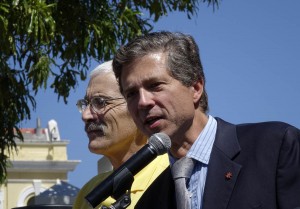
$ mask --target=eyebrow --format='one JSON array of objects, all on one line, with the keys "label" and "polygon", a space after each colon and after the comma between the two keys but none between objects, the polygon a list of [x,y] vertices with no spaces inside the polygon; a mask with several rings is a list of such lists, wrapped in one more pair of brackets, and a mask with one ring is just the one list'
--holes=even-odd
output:
[{"label": "eyebrow", "polygon": [[90,97],[86,95],[84,97],[85,100],[88,100],[95,97],[99,97],[102,98],[107,99],[111,98],[106,96],[100,95],[100,93],[97,93],[95,94],[94,95]]},{"label": "eyebrow", "polygon": [[135,88],[134,86],[129,86],[129,87],[125,89],[123,87],[122,94],[124,95],[129,92],[133,91]]}]

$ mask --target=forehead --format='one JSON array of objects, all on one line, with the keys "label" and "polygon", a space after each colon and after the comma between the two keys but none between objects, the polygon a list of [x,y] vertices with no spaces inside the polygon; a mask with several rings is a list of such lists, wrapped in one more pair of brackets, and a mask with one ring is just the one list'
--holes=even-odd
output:
[{"label": "forehead", "polygon": [[101,72],[101,73],[93,75],[90,79],[87,89],[86,94],[87,97],[91,97],[95,95],[98,95],[110,97],[118,97],[122,96],[120,92],[118,84],[113,72]]},{"label": "forehead", "polygon": [[141,82],[145,81],[150,80],[164,76],[170,76],[168,71],[167,68],[166,60],[166,56],[165,54],[161,52],[156,52],[158,53],[152,53],[141,58],[135,60],[129,64],[124,66],[122,70],[121,81],[123,89],[134,84],[136,84],[136,82]]}]

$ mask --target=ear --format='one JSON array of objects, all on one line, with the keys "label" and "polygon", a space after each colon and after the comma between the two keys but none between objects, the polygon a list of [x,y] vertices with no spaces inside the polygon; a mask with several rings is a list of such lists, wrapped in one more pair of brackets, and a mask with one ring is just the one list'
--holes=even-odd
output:
[{"label": "ear", "polygon": [[203,88],[204,84],[203,80],[199,80],[195,82],[191,87],[191,88],[193,95],[194,104],[198,104],[202,95],[203,91]]}]

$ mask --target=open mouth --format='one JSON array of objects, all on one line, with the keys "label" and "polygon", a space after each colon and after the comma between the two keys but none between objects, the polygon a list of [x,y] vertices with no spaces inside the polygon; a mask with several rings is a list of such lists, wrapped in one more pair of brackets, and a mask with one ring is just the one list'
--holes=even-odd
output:
[{"label": "open mouth", "polygon": [[161,117],[150,117],[146,119],[144,123],[144,124],[148,126],[152,126],[158,121],[163,118]]}]

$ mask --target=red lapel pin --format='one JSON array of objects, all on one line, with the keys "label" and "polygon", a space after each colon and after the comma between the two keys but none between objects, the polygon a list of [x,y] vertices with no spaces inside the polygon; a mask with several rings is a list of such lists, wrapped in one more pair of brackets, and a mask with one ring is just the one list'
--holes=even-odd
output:
[{"label": "red lapel pin", "polygon": [[225,175],[225,179],[228,180],[230,180],[232,178],[233,174],[231,172],[227,172]]}]

